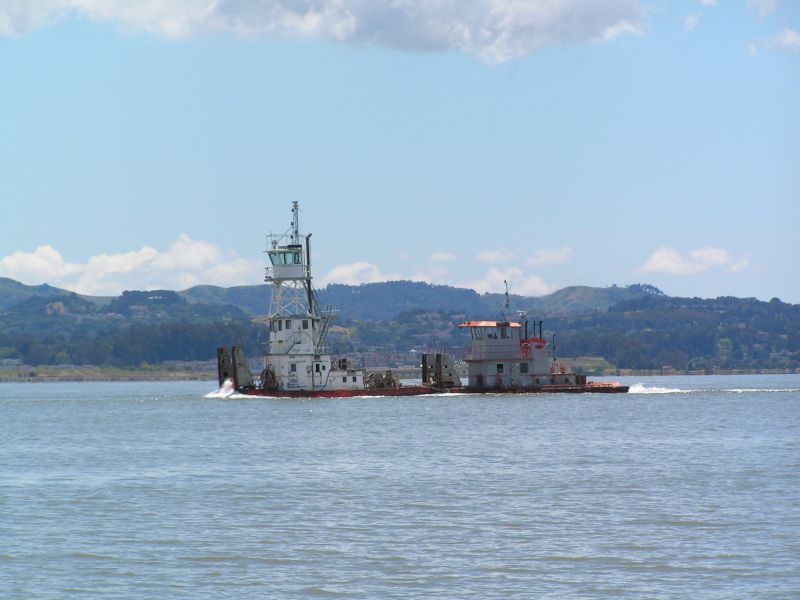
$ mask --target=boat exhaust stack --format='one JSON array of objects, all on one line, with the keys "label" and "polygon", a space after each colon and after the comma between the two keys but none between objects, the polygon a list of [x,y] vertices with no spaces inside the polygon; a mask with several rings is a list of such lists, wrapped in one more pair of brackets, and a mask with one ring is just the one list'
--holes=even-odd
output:
[{"label": "boat exhaust stack", "polygon": [[232,346],[233,372],[233,380],[235,389],[250,389],[255,387],[254,379],[243,350],[240,346]]},{"label": "boat exhaust stack", "polygon": [[233,381],[233,368],[229,353],[226,347],[218,347],[217,351],[218,367],[218,376],[219,386],[222,387],[225,381],[229,380]]}]

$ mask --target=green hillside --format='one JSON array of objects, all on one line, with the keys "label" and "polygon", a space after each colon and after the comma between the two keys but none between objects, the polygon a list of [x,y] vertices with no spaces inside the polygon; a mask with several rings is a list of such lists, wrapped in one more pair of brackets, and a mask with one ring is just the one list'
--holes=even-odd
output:
[{"label": "green hillside", "polygon": [[35,286],[28,286],[8,278],[0,277],[0,310],[5,309],[31,297],[50,297],[66,295],[70,295],[72,293],[46,284]]},{"label": "green hillside", "polygon": [[[377,321],[394,319],[405,312],[416,310],[451,311],[463,313],[472,318],[500,318],[505,311],[505,294],[479,294],[471,289],[407,281],[394,281],[353,286],[333,284],[317,291],[320,305],[338,307],[340,319],[355,319]],[[544,317],[606,310],[621,301],[662,294],[659,289],[644,285],[633,285],[628,287],[614,286],[599,288],[584,286],[571,286],[542,297],[509,296],[509,312],[512,316],[520,309]],[[177,293],[192,303],[231,304],[254,316],[267,312],[270,295],[269,285],[263,285],[226,288],[211,286],[197,286]]]},{"label": "green hillside", "polygon": [[205,285],[195,286],[177,294],[191,303],[206,304],[226,304],[236,306],[248,314],[253,315],[263,314],[267,312],[270,299],[270,288],[265,284],[249,286],[237,286],[229,288]]},{"label": "green hillside", "polygon": [[[518,310],[527,311],[529,321],[544,319],[546,336],[556,334],[559,356],[598,356],[619,368],[696,370],[723,369],[800,369],[800,305],[735,298],[673,298],[648,285],[600,288],[574,286],[537,299],[510,295],[507,309],[504,294],[481,295],[472,290],[410,282],[391,282],[355,286],[333,285],[319,291],[320,304],[341,307],[341,313],[328,341],[340,352],[407,354],[410,349],[452,348],[457,354],[470,344],[466,334],[456,326],[465,320],[515,318]],[[25,286],[7,279],[0,282],[0,359],[19,359],[30,365],[65,364],[127,367],[173,360],[212,360],[218,345],[242,344],[251,357],[261,353],[269,334],[260,319],[268,302],[269,287],[263,285],[228,288],[198,286],[185,291],[128,291],[115,298],[89,298],[48,286]]]}]

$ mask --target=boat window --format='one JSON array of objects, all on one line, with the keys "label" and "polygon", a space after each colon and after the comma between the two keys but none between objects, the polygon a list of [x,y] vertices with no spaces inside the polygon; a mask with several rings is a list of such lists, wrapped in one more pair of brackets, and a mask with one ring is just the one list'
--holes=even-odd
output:
[{"label": "boat window", "polygon": [[504,366],[502,363],[498,363],[497,365],[496,363],[496,370],[497,374],[502,374],[504,371]]},{"label": "boat window", "polygon": [[508,331],[508,327],[501,327],[500,330],[501,339],[509,339]]},{"label": "boat window", "polygon": [[344,383],[346,383],[347,379],[345,375],[344,377],[342,377],[343,384]]},{"label": "boat window", "polygon": [[303,320],[302,323],[302,328],[304,329],[308,329],[308,320]]},{"label": "boat window", "polygon": [[357,377],[355,376],[353,376],[352,379],[353,382],[356,382],[357,381]]},{"label": "boat window", "polygon": [[282,331],[282,321],[279,320],[277,323],[278,327],[278,331]]},{"label": "boat window", "polygon": [[290,372],[296,372],[296,363],[291,363],[290,366]]},{"label": "boat window", "polygon": [[320,365],[321,364],[317,363],[315,365],[315,370],[318,374],[320,371]]},{"label": "boat window", "polygon": [[527,374],[529,365],[527,362],[522,362],[524,363],[520,363],[519,368],[520,366],[520,373],[525,374]]},{"label": "boat window", "polygon": [[322,365],[322,369],[323,371],[326,370],[326,365]]},{"label": "boat window", "polygon": [[286,320],[285,323],[285,328],[288,329],[286,330],[291,329],[291,320]]},{"label": "boat window", "polygon": [[279,252],[277,251],[268,253],[270,260],[273,265],[284,265],[301,264],[301,254],[298,252]]}]

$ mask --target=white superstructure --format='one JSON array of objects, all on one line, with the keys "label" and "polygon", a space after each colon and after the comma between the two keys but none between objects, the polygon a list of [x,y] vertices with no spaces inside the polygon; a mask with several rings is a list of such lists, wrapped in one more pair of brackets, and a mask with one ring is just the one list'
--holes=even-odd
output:
[{"label": "white superstructure", "polygon": [[466,360],[468,364],[468,386],[475,389],[527,389],[553,385],[572,386],[581,383],[575,373],[571,373],[549,356],[546,340],[541,337],[541,323],[539,337],[528,337],[522,334],[523,329],[527,335],[527,326],[516,322],[470,321],[459,326],[469,330],[472,341],[472,349]]},{"label": "white superstructure", "polygon": [[291,228],[285,234],[268,236],[267,254],[269,259],[265,280],[273,286],[268,318],[270,331],[270,339],[261,380],[264,389],[317,391],[324,390],[355,390],[364,388],[364,369],[348,369],[346,358],[334,361],[325,345],[326,336],[332,315],[332,310],[320,311],[312,284],[310,253],[310,234],[304,238],[300,234],[298,202],[293,202]]}]

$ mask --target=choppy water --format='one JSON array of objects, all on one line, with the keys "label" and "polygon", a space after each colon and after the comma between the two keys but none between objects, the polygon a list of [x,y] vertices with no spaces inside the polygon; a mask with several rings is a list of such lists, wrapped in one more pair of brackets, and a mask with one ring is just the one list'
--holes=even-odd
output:
[{"label": "choppy water", "polygon": [[533,597],[596,598],[800,598],[800,376],[629,378],[635,392],[627,395],[446,397],[315,400],[205,399],[210,383],[0,385],[0,598],[529,598]]}]

